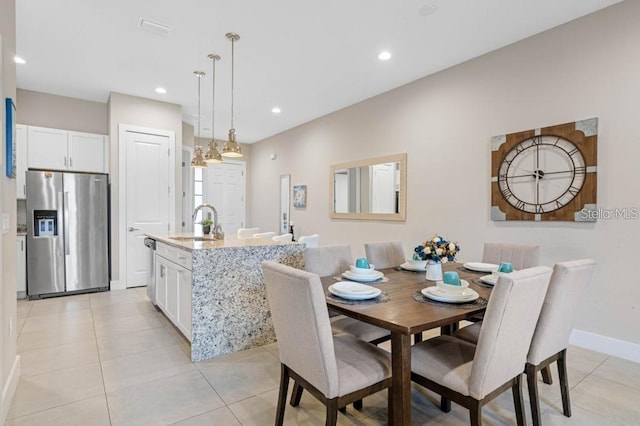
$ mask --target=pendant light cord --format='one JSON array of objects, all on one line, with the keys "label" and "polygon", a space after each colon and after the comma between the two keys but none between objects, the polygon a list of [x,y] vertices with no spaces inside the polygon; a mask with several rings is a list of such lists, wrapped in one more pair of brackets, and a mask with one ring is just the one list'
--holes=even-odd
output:
[{"label": "pendant light cord", "polygon": [[234,126],[234,61],[234,52],[235,38],[231,38],[232,43],[232,47],[231,64],[232,68],[231,81],[231,127],[233,130]]},{"label": "pendant light cord", "polygon": [[215,91],[216,69],[216,59],[214,56],[212,59],[213,64],[212,77],[213,81],[212,86],[212,136],[211,141],[212,139],[212,144],[215,144]]}]

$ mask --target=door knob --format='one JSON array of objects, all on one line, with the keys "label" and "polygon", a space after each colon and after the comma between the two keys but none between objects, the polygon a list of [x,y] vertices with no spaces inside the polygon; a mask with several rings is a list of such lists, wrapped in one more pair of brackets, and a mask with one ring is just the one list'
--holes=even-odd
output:
[{"label": "door knob", "polygon": [[138,231],[141,229],[133,227],[129,226],[131,227],[128,227],[128,231],[131,232]]}]

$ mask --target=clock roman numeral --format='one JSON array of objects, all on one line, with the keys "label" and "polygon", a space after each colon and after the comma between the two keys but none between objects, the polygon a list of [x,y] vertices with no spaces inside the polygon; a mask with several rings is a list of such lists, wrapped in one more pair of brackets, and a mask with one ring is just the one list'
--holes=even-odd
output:
[{"label": "clock roman numeral", "polygon": [[516,208],[520,210],[524,210],[525,202],[518,200],[515,205]]},{"label": "clock roman numeral", "polygon": [[577,153],[579,153],[579,149],[577,147],[572,150],[568,152],[569,156],[573,156]]},{"label": "clock roman numeral", "polygon": [[572,186],[566,191],[573,197],[575,197],[578,193],[580,189],[573,186]]},{"label": "clock roman numeral", "polygon": [[503,197],[507,199],[512,197],[513,195],[512,191],[507,187],[506,187],[501,190]]},{"label": "clock roman numeral", "polygon": [[543,206],[541,205],[536,205],[536,212],[537,214],[541,214],[545,212]]},{"label": "clock roman numeral", "polygon": [[520,153],[526,149],[521,145],[523,144],[519,144],[517,145],[516,145],[515,149],[518,155]]},{"label": "clock roman numeral", "polygon": [[579,166],[581,167],[576,167],[574,171],[575,171],[575,174],[586,174],[586,166]]},{"label": "clock roman numeral", "polygon": [[503,182],[506,181],[507,177],[506,173],[502,173],[504,174],[499,174],[498,178],[498,182],[499,181]]},{"label": "clock roman numeral", "polygon": [[543,144],[542,139],[541,137],[534,137],[531,139],[532,145],[532,146],[541,145]]}]

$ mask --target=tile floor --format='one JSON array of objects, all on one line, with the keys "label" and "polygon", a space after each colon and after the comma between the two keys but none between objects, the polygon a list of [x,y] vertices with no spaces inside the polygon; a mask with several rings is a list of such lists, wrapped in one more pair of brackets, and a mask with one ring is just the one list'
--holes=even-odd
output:
[{"label": "tile floor", "polygon": [[[22,375],[7,420],[6,425],[217,425],[273,425],[279,378],[279,363],[275,344],[195,364],[190,363],[188,343],[150,303],[143,288],[35,301],[18,301],[18,349],[22,362]],[[572,346],[568,352],[573,415],[570,419],[562,416],[557,377],[553,386],[540,384],[544,425],[640,425],[640,365]],[[455,405],[449,414],[439,412],[436,395],[414,384],[412,393],[413,423],[417,425],[468,425],[467,411]],[[339,414],[339,425],[383,425],[387,422],[386,391],[365,399],[362,412],[349,407],[346,414]],[[324,425],[324,407],[306,392],[298,409],[287,406],[285,425]],[[505,393],[483,409],[483,418],[486,425],[515,424],[511,394]]]}]

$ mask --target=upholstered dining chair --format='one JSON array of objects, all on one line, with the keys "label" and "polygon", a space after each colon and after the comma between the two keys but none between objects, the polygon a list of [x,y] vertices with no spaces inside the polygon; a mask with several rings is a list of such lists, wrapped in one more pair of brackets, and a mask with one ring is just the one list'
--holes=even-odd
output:
[{"label": "upholstered dining chair", "polygon": [[484,244],[482,262],[497,264],[501,262],[510,262],[516,270],[524,269],[540,265],[540,247],[536,245],[515,244],[511,243],[490,242]]},{"label": "upholstered dining chair", "polygon": [[291,233],[285,233],[287,234],[277,235],[272,237],[272,239],[273,241],[285,243],[286,242],[292,242],[293,238],[293,234]]},{"label": "upholstered dining chair", "polygon": [[254,233],[252,236],[252,238],[258,238],[271,239],[276,236],[276,233],[274,232],[260,232],[258,233]]},{"label": "upholstered dining chair", "polygon": [[517,424],[525,425],[521,382],[522,368],[525,363],[534,331],[543,303],[551,274],[551,268],[540,266],[519,271],[498,279],[488,303],[483,326],[480,332],[477,346],[466,341],[447,335],[436,337],[414,345],[411,350],[411,379],[441,395],[441,410],[449,412],[451,400],[469,409],[471,426],[481,425],[481,407],[511,387],[513,394]]},{"label": "upholstered dining chair", "polygon": [[[353,260],[350,245],[339,245],[337,246],[329,246],[305,248],[304,254],[305,260],[305,270],[320,276],[338,276],[344,271],[349,270],[349,266],[353,264]],[[357,320],[343,315],[338,315],[331,318],[331,324],[335,334],[345,333],[353,335],[358,338],[374,344],[378,344],[390,339],[390,333],[386,330]]]},{"label": "upholstered dining chair", "polygon": [[[537,371],[547,371],[542,377],[545,383],[551,384],[551,376],[548,368],[553,362],[557,362],[564,415],[570,418],[571,412],[566,363],[566,350],[568,346],[574,318],[578,303],[588,283],[595,268],[595,261],[588,259],[558,263],[554,267],[553,272],[545,299],[532,340],[525,368],[532,414],[533,424],[537,426],[541,424],[537,382]],[[473,343],[477,342],[481,331],[482,323],[478,323],[462,328],[456,333],[456,337]]]},{"label": "upholstered dining chair", "polygon": [[283,424],[289,379],[293,377],[294,387],[291,398],[291,406],[298,406],[304,388],[326,406],[326,425],[337,425],[337,409],[391,386],[391,370],[389,354],[373,345],[346,334],[332,335],[323,288],[318,275],[265,260],[262,264],[268,299],[278,343],[281,366],[281,376],[275,426]]},{"label": "upholstered dining chair", "polygon": [[391,241],[385,242],[366,243],[364,246],[367,260],[371,263],[375,265],[376,269],[380,269],[396,267],[403,264],[406,260],[403,247],[401,241]]},{"label": "upholstered dining chair", "polygon": [[306,247],[318,247],[319,243],[319,234],[315,234],[307,236],[301,236],[297,241],[301,244],[305,244]]},{"label": "upholstered dining chair", "polygon": [[252,238],[255,233],[259,233],[261,231],[260,228],[239,228],[237,231],[237,238],[240,239],[245,239]]}]

